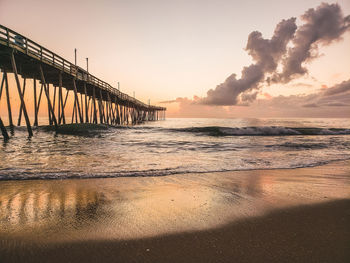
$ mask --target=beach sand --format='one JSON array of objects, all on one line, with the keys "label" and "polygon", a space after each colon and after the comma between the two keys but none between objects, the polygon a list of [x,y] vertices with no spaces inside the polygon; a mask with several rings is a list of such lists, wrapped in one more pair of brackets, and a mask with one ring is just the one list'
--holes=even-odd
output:
[{"label": "beach sand", "polygon": [[217,173],[176,175],[160,177],[152,177],[52,180],[0,181],[0,262],[350,262],[350,160],[309,168],[243,171]]}]

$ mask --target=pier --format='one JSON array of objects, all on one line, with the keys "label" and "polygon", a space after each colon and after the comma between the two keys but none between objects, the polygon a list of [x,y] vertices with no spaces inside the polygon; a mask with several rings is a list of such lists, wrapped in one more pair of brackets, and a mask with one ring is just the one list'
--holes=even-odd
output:
[{"label": "pier", "polygon": [[[26,126],[29,136],[33,136],[32,126],[38,126],[38,115],[40,106],[47,107],[48,125],[56,127],[71,123],[87,123],[113,125],[133,125],[147,121],[154,121],[164,119],[166,108],[146,104],[120,91],[109,84],[94,76],[87,71],[56,54],[26,37],[0,24],[0,68],[2,73],[0,91],[0,99],[6,97],[9,127],[12,132],[15,124],[20,126],[23,120]],[[20,100],[17,123],[13,120],[9,87],[8,74],[14,74],[17,91]],[[24,95],[29,93],[34,103],[34,116],[29,116]],[[74,105],[71,115],[67,116],[66,104],[70,91],[74,98]],[[11,138],[0,116],[0,129],[5,140]]]}]

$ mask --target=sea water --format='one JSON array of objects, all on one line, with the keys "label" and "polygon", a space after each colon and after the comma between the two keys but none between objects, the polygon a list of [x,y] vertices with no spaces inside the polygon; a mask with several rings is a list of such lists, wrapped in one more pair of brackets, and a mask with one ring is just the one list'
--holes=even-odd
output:
[{"label": "sea water", "polygon": [[11,139],[0,144],[0,180],[25,179],[50,179],[140,176],[164,176],[173,174],[202,173],[226,171],[262,169],[288,169],[321,165],[334,161],[350,159],[350,119],[200,119],[181,119],[169,118],[163,121],[147,122],[136,126],[120,127],[105,126],[67,127],[58,133],[43,127],[35,128],[33,138],[28,138],[25,127],[17,127]]}]

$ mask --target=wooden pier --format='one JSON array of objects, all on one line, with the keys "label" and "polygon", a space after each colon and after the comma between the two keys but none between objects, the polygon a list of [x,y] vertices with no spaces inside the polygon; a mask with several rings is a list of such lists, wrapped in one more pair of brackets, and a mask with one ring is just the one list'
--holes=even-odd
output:
[{"label": "wooden pier", "polygon": [[[132,125],[146,121],[154,121],[164,119],[166,108],[148,105],[122,92],[94,76],[87,71],[45,48],[22,35],[0,24],[0,68],[2,73],[0,95],[1,101],[3,90],[6,97],[9,127],[12,132],[14,125],[9,90],[8,73],[14,74],[17,90],[20,100],[18,119],[16,124],[21,126],[22,114],[30,137],[33,135],[32,126],[38,126],[38,115],[42,100],[42,96],[46,98],[48,125],[58,126],[70,123],[87,123],[115,125]],[[25,92],[30,93],[34,103],[34,111],[33,122],[31,123],[24,97]],[[68,96],[71,91],[75,100],[71,116],[67,116],[65,110]],[[5,140],[10,138],[0,115],[0,129]],[[28,90],[29,85],[33,90]],[[19,75],[23,80],[22,84]]]}]

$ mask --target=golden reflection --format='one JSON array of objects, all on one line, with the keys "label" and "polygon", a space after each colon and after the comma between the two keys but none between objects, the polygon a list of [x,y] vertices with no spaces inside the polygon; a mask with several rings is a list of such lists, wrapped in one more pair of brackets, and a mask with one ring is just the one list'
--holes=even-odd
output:
[{"label": "golden reflection", "polygon": [[92,221],[96,217],[98,210],[103,204],[101,195],[90,188],[81,188],[75,183],[69,184],[65,182],[60,185],[58,182],[49,182],[30,181],[26,182],[8,182],[2,183],[0,195],[0,225],[7,228],[16,227],[23,228],[27,226],[34,226],[37,224],[69,224],[74,225],[83,218],[87,218]]},{"label": "golden reflection", "polygon": [[245,217],[257,216],[276,208],[328,201],[334,199],[350,197],[349,162],[319,167],[290,170],[264,170],[233,172],[200,174],[188,174],[160,177],[110,178],[99,179],[61,180],[0,181],[0,240],[5,237],[35,238],[41,240],[110,239],[128,239],[159,235],[181,231],[187,231],[211,228]]}]

